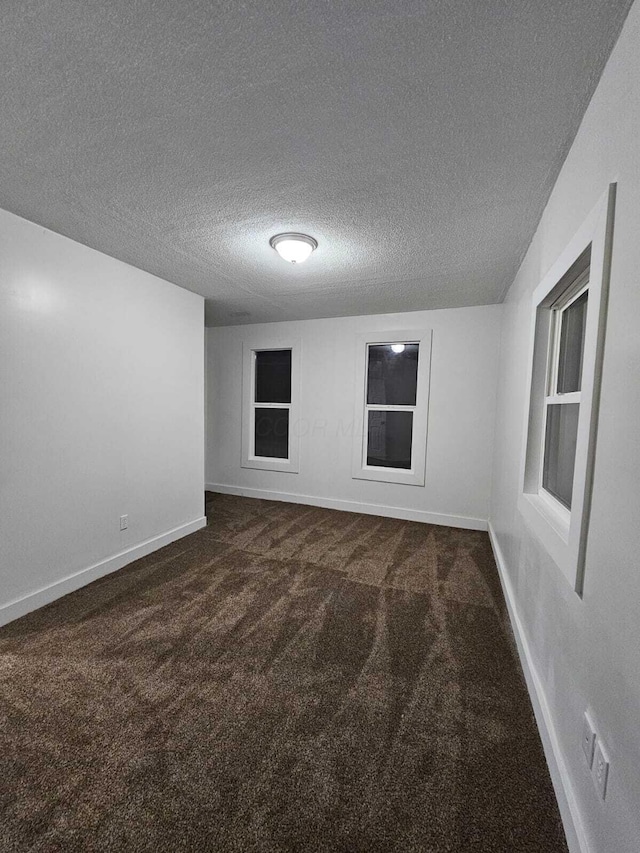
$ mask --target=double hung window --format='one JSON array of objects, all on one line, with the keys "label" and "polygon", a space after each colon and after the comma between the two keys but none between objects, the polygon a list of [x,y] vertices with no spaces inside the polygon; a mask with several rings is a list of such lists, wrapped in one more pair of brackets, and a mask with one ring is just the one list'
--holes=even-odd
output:
[{"label": "double hung window", "polygon": [[242,466],[298,473],[298,416],[299,346],[292,344],[288,346],[274,344],[270,346],[266,341],[262,346],[245,345],[243,358],[244,364],[243,376],[244,380]]},{"label": "double hung window", "polygon": [[557,502],[559,512],[571,510],[581,395],[581,389],[588,300],[588,269],[579,275],[577,279],[551,308],[549,356],[547,370],[547,385],[544,403],[544,441],[540,488],[544,491],[545,496]]},{"label": "double hung window", "polygon": [[259,350],[254,353],[254,398],[251,404],[253,425],[254,453],[256,457],[264,458],[289,459],[289,442],[291,391],[291,348],[281,350]]},{"label": "double hung window", "polygon": [[381,336],[374,335],[359,339],[358,346],[356,422],[354,449],[353,474],[355,478],[420,485],[424,484],[425,455],[431,332],[418,331],[391,332]]}]

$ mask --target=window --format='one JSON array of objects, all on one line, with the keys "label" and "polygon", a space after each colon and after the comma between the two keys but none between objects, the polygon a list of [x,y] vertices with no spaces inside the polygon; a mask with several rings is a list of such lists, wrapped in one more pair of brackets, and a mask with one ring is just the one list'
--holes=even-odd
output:
[{"label": "window", "polygon": [[356,425],[354,447],[353,476],[357,478],[418,485],[424,485],[431,332],[409,331],[362,337],[358,339]]},{"label": "window", "polygon": [[243,400],[243,421],[242,466],[298,473],[297,413],[297,396],[299,365],[298,353],[300,348],[296,344],[280,345],[274,340],[271,344],[265,340],[263,344],[253,345],[245,344],[243,358],[244,395]]},{"label": "window", "polygon": [[578,594],[582,594],[595,449],[596,431],[610,263],[615,184],[609,190],[533,294],[532,343],[530,362],[530,397],[527,404],[525,447],[522,477],[523,486],[518,505],[527,524],[541,541]]},{"label": "window", "polygon": [[588,267],[577,278],[551,308],[549,356],[547,368],[547,391],[544,402],[544,444],[540,486],[547,496],[560,504],[558,511],[571,509],[581,391],[582,372],[588,301]]}]

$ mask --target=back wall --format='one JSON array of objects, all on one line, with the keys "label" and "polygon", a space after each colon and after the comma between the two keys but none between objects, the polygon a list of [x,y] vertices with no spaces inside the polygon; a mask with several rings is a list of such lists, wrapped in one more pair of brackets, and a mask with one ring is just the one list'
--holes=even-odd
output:
[{"label": "back wall", "polygon": [[[207,425],[206,482],[212,490],[299,502],[440,523],[485,529],[488,515],[501,316],[502,306],[479,307],[217,328],[207,329]],[[433,329],[425,487],[352,479],[352,429],[355,403],[356,338],[366,331]],[[242,342],[262,331],[267,335],[277,333],[301,340],[301,426],[299,474],[241,468],[242,380]]]}]

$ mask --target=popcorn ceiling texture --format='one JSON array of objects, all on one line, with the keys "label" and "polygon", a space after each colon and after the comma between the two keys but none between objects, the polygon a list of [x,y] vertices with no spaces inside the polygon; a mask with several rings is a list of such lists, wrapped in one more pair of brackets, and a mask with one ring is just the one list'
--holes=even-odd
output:
[{"label": "popcorn ceiling texture", "polygon": [[[630,0],[467,0],[373,0],[364,4],[315,0],[240,2],[145,0],[4,0],[0,14],[0,206],[207,297],[207,322],[214,325],[462,306],[498,302],[515,275],[575,131],[630,5]],[[268,237],[282,230],[304,230],[319,239],[319,249],[303,267],[288,266],[269,248]]]}]

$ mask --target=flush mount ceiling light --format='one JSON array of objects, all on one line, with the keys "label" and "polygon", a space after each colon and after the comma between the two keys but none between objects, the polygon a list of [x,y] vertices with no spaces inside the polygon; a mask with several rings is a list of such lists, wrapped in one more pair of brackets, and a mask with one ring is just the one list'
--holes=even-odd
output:
[{"label": "flush mount ceiling light", "polygon": [[403,344],[393,344],[392,343],[391,348],[393,352],[399,354],[405,351],[405,345]]},{"label": "flush mount ceiling light", "polygon": [[310,236],[299,233],[281,233],[273,236],[269,242],[272,248],[285,260],[293,264],[304,262],[318,246],[317,241]]}]

